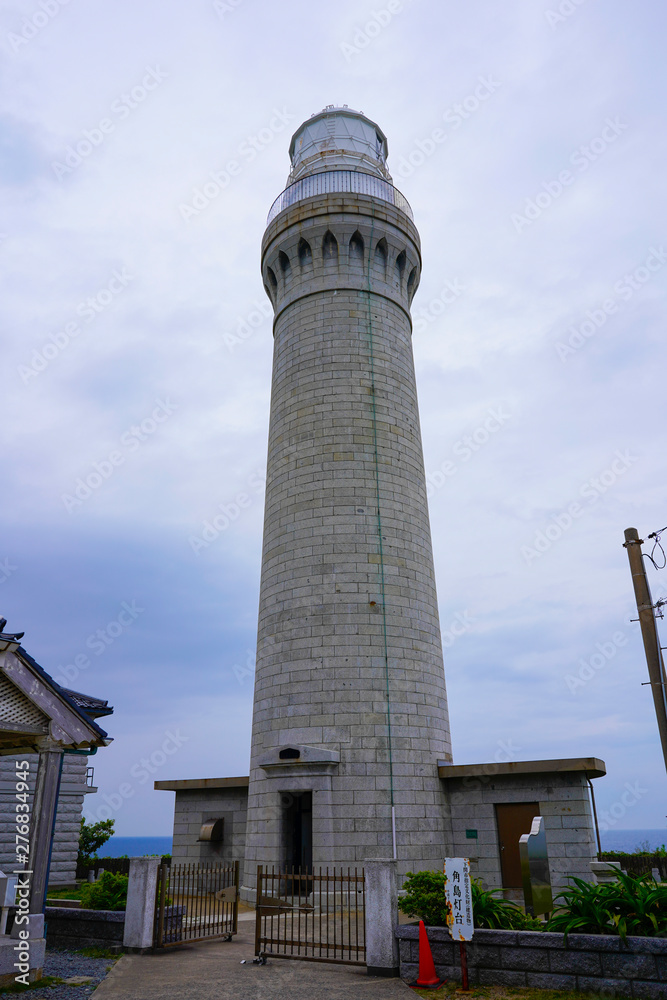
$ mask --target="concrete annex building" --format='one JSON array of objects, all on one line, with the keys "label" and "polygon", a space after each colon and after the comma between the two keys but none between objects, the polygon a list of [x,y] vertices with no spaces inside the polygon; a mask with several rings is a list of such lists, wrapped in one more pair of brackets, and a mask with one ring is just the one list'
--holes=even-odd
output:
[{"label": "concrete annex building", "polygon": [[251,897],[257,865],[361,867],[367,857],[398,857],[399,873],[440,867],[445,855],[466,855],[489,884],[517,887],[518,835],[529,831],[532,815],[545,815],[554,884],[570,873],[586,877],[595,850],[587,779],[606,773],[597,759],[454,766],[452,755],[411,338],[410,306],[421,276],[420,240],[408,202],[393,185],[387,166],[387,140],[380,128],[361,113],[331,106],[302,124],[290,142],[291,170],[286,188],[272,206],[262,244],[262,276],[274,310],[274,356],[250,777],[155,782],[155,788],[176,790],[173,860],[242,859],[246,892]]}]

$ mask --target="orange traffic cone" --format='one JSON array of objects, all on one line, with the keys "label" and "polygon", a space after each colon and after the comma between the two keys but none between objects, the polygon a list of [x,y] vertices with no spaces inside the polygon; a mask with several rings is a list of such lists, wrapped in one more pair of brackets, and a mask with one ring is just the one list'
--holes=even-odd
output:
[{"label": "orange traffic cone", "polygon": [[413,983],[409,984],[412,988],[422,988],[437,989],[444,984],[445,980],[439,979],[436,972],[431,950],[428,940],[425,926],[423,920],[419,921],[419,972],[417,980]]}]

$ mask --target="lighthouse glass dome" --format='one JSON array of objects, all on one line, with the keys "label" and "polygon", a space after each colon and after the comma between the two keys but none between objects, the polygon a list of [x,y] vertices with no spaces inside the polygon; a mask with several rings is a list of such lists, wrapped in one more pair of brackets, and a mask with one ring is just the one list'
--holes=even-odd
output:
[{"label": "lighthouse glass dome", "polygon": [[292,137],[290,151],[292,167],[285,189],[274,202],[268,214],[267,224],[287,208],[302,200],[323,194],[338,193],[364,194],[393,204],[412,219],[412,212],[406,198],[394,187],[386,163],[388,152],[387,140],[380,127],[362,114],[344,106],[339,108],[331,105],[302,124]]},{"label": "lighthouse glass dome", "polygon": [[290,149],[292,167],[288,180],[289,185],[307,174],[338,169],[362,171],[392,181],[386,167],[388,147],[385,135],[376,124],[362,114],[346,107],[329,106],[301,125],[292,138]]}]

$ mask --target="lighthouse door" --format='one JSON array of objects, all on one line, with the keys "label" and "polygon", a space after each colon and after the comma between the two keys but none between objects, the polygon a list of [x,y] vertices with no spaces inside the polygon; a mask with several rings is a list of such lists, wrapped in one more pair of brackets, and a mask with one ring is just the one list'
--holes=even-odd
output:
[{"label": "lighthouse door", "polygon": [[287,805],[284,815],[283,837],[285,865],[287,870],[292,868],[306,872],[312,871],[312,791],[296,793],[283,793],[283,800]]}]

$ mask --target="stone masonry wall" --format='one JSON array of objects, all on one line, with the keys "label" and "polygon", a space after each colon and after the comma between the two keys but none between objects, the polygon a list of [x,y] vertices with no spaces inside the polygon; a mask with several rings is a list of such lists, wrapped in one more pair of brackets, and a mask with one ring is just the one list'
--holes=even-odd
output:
[{"label": "stone masonry wall", "polygon": [[[626,997],[638,1000],[663,1000],[667,995],[667,939],[630,937],[625,946],[618,936],[570,934],[566,943],[563,935],[554,933],[475,930],[473,941],[466,945],[470,984],[493,985],[588,992],[609,997]],[[428,928],[427,932],[438,976],[460,982],[459,945],[453,942],[446,928]],[[396,929],[399,945],[401,977],[410,982],[417,978],[419,957],[418,926],[404,925]]]},{"label": "stone masonry wall", "polygon": [[[579,772],[496,776],[491,772],[484,776],[446,780],[451,813],[454,842],[452,848],[453,856],[471,857],[471,874],[481,878],[489,888],[501,888],[500,856],[494,806],[501,803],[539,802],[541,813],[544,817],[552,883],[555,892],[568,886],[567,876],[575,876],[590,881],[592,877],[589,864],[596,856],[595,837],[588,790],[585,777]],[[478,829],[479,840],[466,840],[466,828]]]},{"label": "stone masonry wall", "polygon": [[[67,754],[64,757],[49,879],[51,885],[59,883],[73,883],[75,878],[81,817],[86,787],[87,757]],[[29,754],[19,758],[6,756],[0,757],[0,870],[13,869],[15,856],[16,778],[16,760],[28,760],[30,764],[30,790],[31,802],[38,765],[38,755]]]},{"label": "stone masonry wall", "polygon": [[46,938],[49,947],[77,949],[95,947],[117,951],[122,950],[125,916],[125,911],[109,911],[67,908],[61,907],[46,907],[45,914]]},{"label": "stone masonry wall", "polygon": [[[247,788],[181,790],[175,793],[175,803],[172,860],[173,865],[201,861],[222,861],[229,862],[239,860],[243,863],[245,843],[247,805]],[[198,837],[203,822],[224,817],[223,843],[198,842]]]}]

